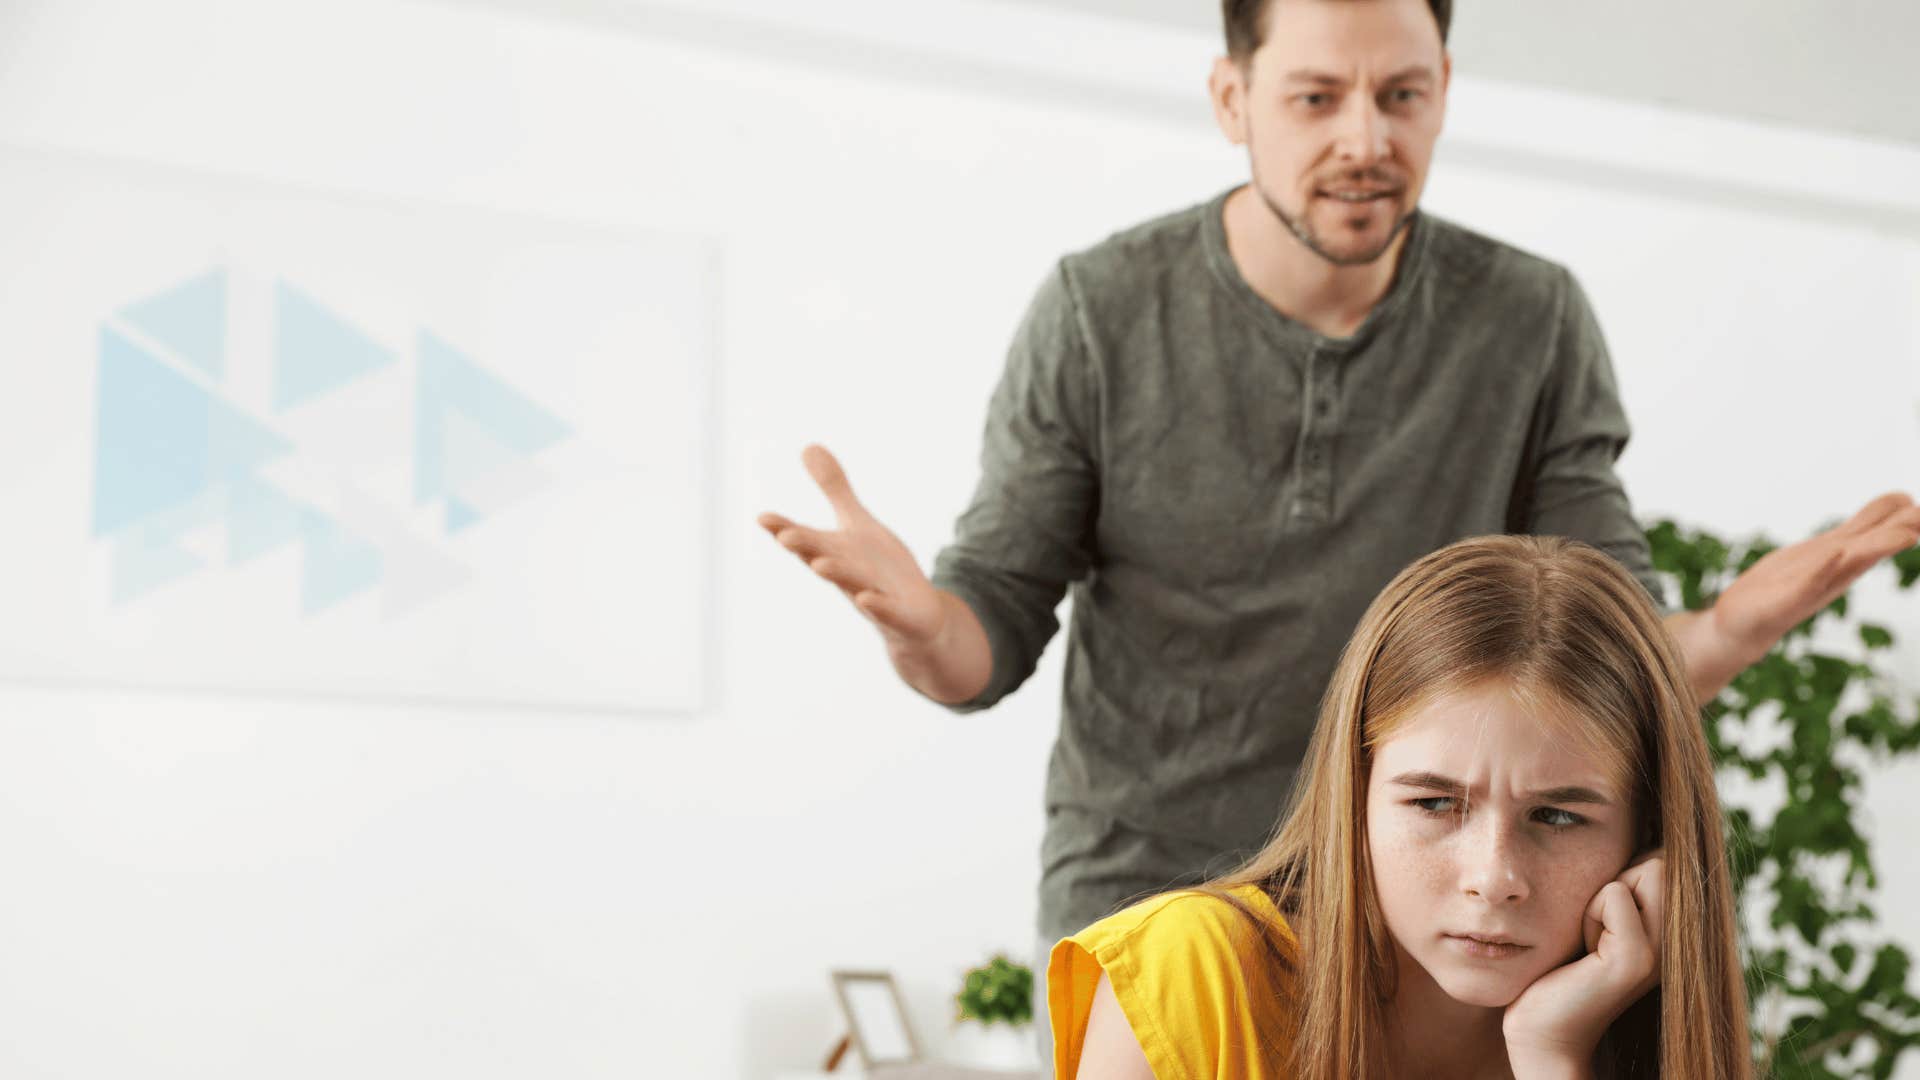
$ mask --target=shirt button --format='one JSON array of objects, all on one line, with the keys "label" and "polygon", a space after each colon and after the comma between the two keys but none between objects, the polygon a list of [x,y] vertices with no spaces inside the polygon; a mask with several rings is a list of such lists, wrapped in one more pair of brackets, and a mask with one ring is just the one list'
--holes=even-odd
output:
[{"label": "shirt button", "polygon": [[1316,411],[1319,415],[1326,416],[1331,410],[1331,402],[1323,398],[1318,401],[1316,405]]}]

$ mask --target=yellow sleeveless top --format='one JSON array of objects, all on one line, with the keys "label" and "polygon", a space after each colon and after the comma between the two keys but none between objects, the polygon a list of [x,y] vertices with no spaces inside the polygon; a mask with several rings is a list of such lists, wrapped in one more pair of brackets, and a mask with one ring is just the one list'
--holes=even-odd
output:
[{"label": "yellow sleeveless top", "polygon": [[[1175,892],[1153,897],[1108,917],[1054,946],[1049,958],[1046,989],[1054,1042],[1054,1075],[1060,1080],[1073,1080],[1077,1072],[1095,991],[1103,970],[1157,1080],[1262,1080],[1281,1077],[1288,1047],[1274,1044],[1285,1004],[1273,998],[1264,971],[1265,948],[1244,917],[1219,898],[1193,892]],[[1229,891],[1272,922],[1287,948],[1298,945],[1280,912],[1258,886],[1242,886]]]}]

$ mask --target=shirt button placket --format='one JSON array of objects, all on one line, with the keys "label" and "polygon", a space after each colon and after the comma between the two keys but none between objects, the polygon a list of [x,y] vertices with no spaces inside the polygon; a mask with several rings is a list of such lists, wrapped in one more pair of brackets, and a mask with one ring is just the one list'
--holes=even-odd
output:
[{"label": "shirt button placket", "polygon": [[1331,473],[1330,448],[1332,402],[1327,367],[1319,350],[1315,348],[1307,357],[1306,394],[1302,402],[1305,458],[1301,472],[1301,489],[1293,507],[1295,517],[1306,520],[1325,521],[1330,512]]}]

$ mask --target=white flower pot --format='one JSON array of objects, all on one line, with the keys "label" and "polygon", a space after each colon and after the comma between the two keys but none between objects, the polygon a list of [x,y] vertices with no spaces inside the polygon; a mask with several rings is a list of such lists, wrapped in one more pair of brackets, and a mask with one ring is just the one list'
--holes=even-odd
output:
[{"label": "white flower pot", "polygon": [[1039,1066],[1035,1031],[1031,1023],[1015,1027],[1005,1023],[984,1024],[970,1020],[961,1022],[955,1030],[953,1049],[958,1064],[987,1069],[1031,1070]]}]

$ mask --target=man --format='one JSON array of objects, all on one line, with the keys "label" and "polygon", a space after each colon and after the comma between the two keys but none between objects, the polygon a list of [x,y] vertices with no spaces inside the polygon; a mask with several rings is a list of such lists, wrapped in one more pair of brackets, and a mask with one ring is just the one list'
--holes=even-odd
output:
[{"label": "man", "polygon": [[[1258,846],[1277,819],[1339,650],[1371,597],[1408,562],[1463,536],[1504,532],[1568,535],[1611,553],[1659,595],[1644,539],[1612,467],[1629,436],[1601,333],[1577,284],[1564,269],[1416,210],[1447,102],[1449,0],[1224,0],[1228,53],[1213,69],[1209,88],[1221,132],[1248,151],[1251,182],[1207,203],[1134,228],[1061,262],[1028,310],[989,410],[979,488],[929,581],[908,551],[855,498],[832,456],[811,446],[805,464],[832,502],[840,527],[816,531],[770,513],[760,523],[878,626],[899,676],[924,695],[962,711],[988,707],[1025,680],[1057,626],[1052,610],[1072,587],[1061,731],[1049,767],[1039,926],[1043,948],[1138,895],[1221,871]],[[1905,495],[1887,495],[1832,532],[1775,553],[1743,574],[1710,611],[1669,617],[1698,691],[1708,697],[1877,561],[1920,540],[1920,512]]]}]

